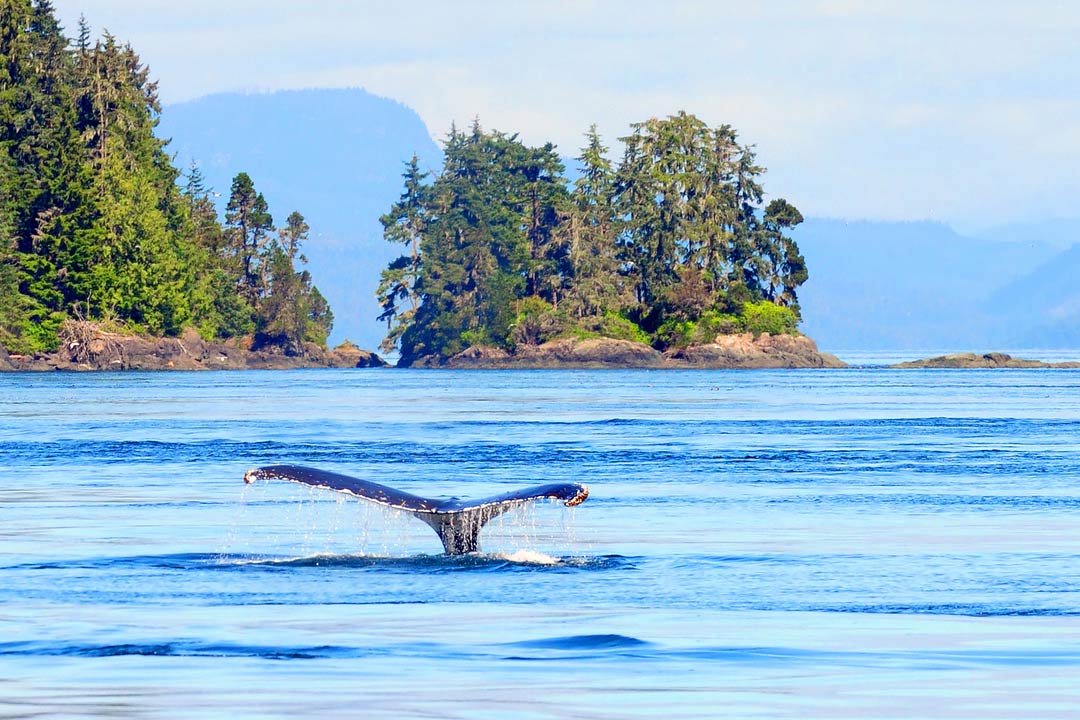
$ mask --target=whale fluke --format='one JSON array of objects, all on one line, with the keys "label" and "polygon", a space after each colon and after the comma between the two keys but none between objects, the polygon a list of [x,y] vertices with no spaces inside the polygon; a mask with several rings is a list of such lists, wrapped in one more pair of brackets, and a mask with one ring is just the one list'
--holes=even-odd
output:
[{"label": "whale fluke", "polygon": [[567,507],[578,505],[588,498],[587,486],[574,483],[555,483],[531,487],[473,501],[466,501],[455,498],[440,500],[421,497],[379,484],[340,474],[312,468],[288,465],[274,465],[251,469],[243,476],[246,483],[267,479],[280,479],[344,493],[410,513],[430,526],[438,535],[448,555],[457,555],[477,551],[479,530],[493,518],[517,506],[534,500],[549,499],[563,500]]}]

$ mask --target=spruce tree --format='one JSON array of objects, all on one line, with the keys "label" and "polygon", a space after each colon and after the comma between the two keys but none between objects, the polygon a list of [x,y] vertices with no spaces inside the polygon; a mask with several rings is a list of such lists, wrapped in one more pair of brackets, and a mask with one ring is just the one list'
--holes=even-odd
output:
[{"label": "spruce tree", "polygon": [[255,190],[253,182],[248,173],[240,172],[233,179],[225,217],[227,230],[225,251],[227,256],[233,260],[240,292],[250,305],[257,308],[259,300],[265,289],[265,273],[267,269],[263,266],[262,255],[274,226],[265,198]]},{"label": "spruce tree", "polygon": [[586,135],[587,143],[577,160],[581,163],[582,173],[575,183],[573,197],[575,208],[570,221],[570,284],[568,301],[572,312],[578,318],[602,316],[605,312],[618,313],[629,303],[619,271],[619,249],[617,245],[618,226],[612,202],[615,175],[611,162],[606,156],[607,150],[593,124]]},{"label": "spruce tree", "polygon": [[[387,322],[387,336],[380,346],[387,352],[393,351],[403,331],[411,321],[420,303],[419,280],[421,273],[421,260],[420,245],[426,229],[426,208],[428,188],[424,183],[429,174],[420,170],[418,157],[414,155],[403,172],[404,186],[400,199],[380,219],[386,240],[407,245],[409,251],[395,259],[382,272],[376,294],[382,310],[378,320]],[[409,306],[403,308],[401,304],[407,301]]]},{"label": "spruce tree", "polygon": [[333,325],[333,316],[325,299],[313,284],[310,272],[296,267],[307,264],[307,260],[300,250],[307,240],[310,228],[302,215],[294,211],[288,216],[285,227],[278,230],[278,238],[267,243],[260,260],[266,276],[266,287],[259,301],[255,345],[277,347],[289,355],[304,355],[306,342],[324,345]]}]

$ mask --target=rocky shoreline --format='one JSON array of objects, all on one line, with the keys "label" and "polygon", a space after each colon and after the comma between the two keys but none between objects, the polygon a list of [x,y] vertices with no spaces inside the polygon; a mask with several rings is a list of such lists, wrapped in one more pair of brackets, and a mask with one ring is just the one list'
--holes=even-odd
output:
[{"label": "rocky shoreline", "polygon": [[[644,343],[606,338],[556,340],[536,346],[527,346],[512,354],[494,347],[472,347],[446,360],[424,358],[410,366],[420,368],[479,369],[541,369],[644,368],[671,369],[843,368],[847,365],[831,354],[821,352],[807,336],[763,334],[757,337],[747,334],[718,336],[715,342],[661,352]],[[248,350],[239,343],[204,342],[193,330],[178,338],[142,338],[94,330],[83,338],[69,339],[57,352],[29,356],[9,355],[0,346],[0,371],[211,370],[386,367],[386,362],[377,355],[349,345],[329,350],[308,344],[303,355],[287,355],[277,350]]]},{"label": "rocky shoreline", "polygon": [[[717,336],[714,342],[661,351],[643,343],[606,338],[561,339],[534,346],[523,347],[512,353],[495,347],[475,346],[445,360],[434,357],[422,358],[410,366],[416,368],[479,369],[786,369],[844,368],[849,366],[829,353],[821,352],[811,338],[800,335],[743,334]],[[67,336],[59,351],[32,355],[11,355],[0,345],[0,371],[242,370],[255,369],[342,368],[373,368],[389,366],[380,356],[347,343],[334,349],[306,344],[302,355],[288,355],[278,349],[251,350],[238,341],[209,343],[190,330],[179,338],[146,338],[106,332],[88,323],[83,335]],[[999,352],[982,353],[958,353],[893,364],[892,369],[941,369],[1080,368],[1080,362],[1047,362],[1018,358]]]},{"label": "rocky shoreline", "polygon": [[113,371],[136,370],[218,370],[385,367],[386,363],[376,354],[348,345],[329,350],[314,344],[305,344],[303,355],[288,355],[277,349],[250,350],[238,342],[207,342],[194,331],[189,331],[179,338],[147,338],[111,333],[95,329],[88,330],[79,337],[68,337],[57,352],[29,355],[10,355],[0,346],[0,371]]},{"label": "rocky shoreline", "polygon": [[1080,362],[1071,361],[1063,362],[1046,362],[1035,360],[1015,358],[1005,353],[992,352],[983,354],[969,353],[958,353],[899,363],[889,366],[898,369],[1018,369],[1041,368],[1080,368]]},{"label": "rocky shoreline", "polygon": [[442,362],[435,358],[423,358],[412,367],[437,367],[457,369],[577,369],[611,368],[702,369],[837,368],[848,367],[835,356],[819,351],[809,336],[753,334],[720,335],[713,343],[697,345],[661,352],[644,343],[606,338],[576,339],[559,339],[535,346],[526,346],[512,353],[494,347],[472,347]]}]

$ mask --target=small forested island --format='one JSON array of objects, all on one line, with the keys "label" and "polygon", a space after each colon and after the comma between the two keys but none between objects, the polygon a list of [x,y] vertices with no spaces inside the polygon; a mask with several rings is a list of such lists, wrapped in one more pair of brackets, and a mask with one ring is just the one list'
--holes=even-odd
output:
[{"label": "small forested island", "polygon": [[477,120],[467,132],[452,127],[444,144],[444,166],[434,177],[422,171],[415,156],[407,165],[401,199],[381,218],[387,239],[406,244],[407,250],[382,273],[379,295],[388,332],[381,349],[399,353],[401,366],[501,367],[594,366],[818,367],[843,365],[797,332],[800,315],[796,289],[809,277],[804,260],[788,232],[804,219],[795,207],[779,197],[763,205],[765,193],[753,148],[739,143],[736,131],[727,124],[713,129],[691,114],[680,112],[665,119],[652,118],[631,126],[621,162],[613,164],[594,125],[579,156],[580,176],[571,183],[553,144],[529,148],[514,135],[483,130]]},{"label": "small forested island", "polygon": [[181,173],[154,132],[160,111],[156,84],[134,50],[107,33],[93,42],[84,20],[73,42],[63,35],[49,0],[0,0],[0,349],[0,366],[35,369],[68,368],[295,366],[376,362],[372,355],[344,346],[335,356],[324,347],[333,322],[332,311],[305,269],[301,248],[310,231],[301,213],[293,211],[277,229],[265,200],[246,173],[235,175],[222,222],[197,166]]}]

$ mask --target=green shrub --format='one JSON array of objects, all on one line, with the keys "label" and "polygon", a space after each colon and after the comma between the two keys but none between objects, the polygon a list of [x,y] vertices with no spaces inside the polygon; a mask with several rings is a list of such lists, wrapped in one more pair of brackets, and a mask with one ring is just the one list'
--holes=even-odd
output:
[{"label": "green shrub", "polygon": [[601,337],[650,344],[650,337],[636,323],[614,312],[608,312],[601,316],[592,316],[581,319],[571,331],[572,336],[582,339]]},{"label": "green shrub", "polygon": [[495,344],[486,328],[476,328],[461,332],[460,337],[460,343],[450,343],[447,347],[448,355],[452,355],[465,349],[472,346],[490,346]]},{"label": "green shrub", "polygon": [[763,333],[768,333],[773,335],[797,333],[798,316],[792,309],[774,304],[768,301],[753,302],[743,305],[742,323],[746,331],[750,332],[757,336]]},{"label": "green shrub", "polygon": [[565,330],[567,323],[564,313],[535,295],[521,299],[515,305],[516,313],[510,325],[506,343],[511,347],[526,345],[539,345],[558,336]]},{"label": "green shrub", "polygon": [[672,317],[661,324],[656,333],[656,341],[659,347],[666,349],[672,347],[684,347],[691,344],[697,327],[696,323],[689,321],[681,321]]},{"label": "green shrub", "polygon": [[59,346],[58,330],[67,316],[59,312],[42,313],[38,314],[39,320],[32,319],[23,323],[21,335],[21,342],[7,349],[11,352],[30,354],[36,352],[52,352],[57,350]]},{"label": "green shrub", "polygon": [[622,340],[649,344],[650,338],[636,323],[616,313],[608,312],[601,319],[599,332],[605,337]]},{"label": "green shrub", "polygon": [[681,321],[671,317],[658,328],[656,335],[657,344],[662,348],[685,347],[689,345],[711,343],[718,335],[742,332],[743,326],[741,319],[732,314],[719,312],[715,310],[707,310],[695,321]]},{"label": "green shrub", "polygon": [[744,325],[741,319],[735,315],[714,310],[707,310],[697,322],[697,331],[692,342],[714,342],[716,335],[737,333],[744,331]]}]

